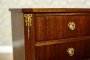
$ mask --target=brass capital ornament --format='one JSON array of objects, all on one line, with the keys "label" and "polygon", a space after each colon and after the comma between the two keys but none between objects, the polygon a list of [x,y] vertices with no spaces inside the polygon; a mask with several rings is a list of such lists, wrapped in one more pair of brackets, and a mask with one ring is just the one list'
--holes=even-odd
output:
[{"label": "brass capital ornament", "polygon": [[32,26],[31,21],[32,23],[32,14],[24,14],[25,22],[25,26],[29,27],[28,28],[28,40],[30,36],[30,27]]}]

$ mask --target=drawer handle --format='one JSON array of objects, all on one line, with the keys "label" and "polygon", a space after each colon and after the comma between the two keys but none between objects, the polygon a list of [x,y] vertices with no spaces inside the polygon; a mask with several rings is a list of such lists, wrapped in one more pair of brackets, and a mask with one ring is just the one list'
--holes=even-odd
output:
[{"label": "drawer handle", "polygon": [[73,56],[74,54],[74,48],[68,48],[67,52],[69,56]]},{"label": "drawer handle", "polygon": [[77,25],[73,22],[69,22],[68,26],[70,30],[74,30],[76,26]]}]

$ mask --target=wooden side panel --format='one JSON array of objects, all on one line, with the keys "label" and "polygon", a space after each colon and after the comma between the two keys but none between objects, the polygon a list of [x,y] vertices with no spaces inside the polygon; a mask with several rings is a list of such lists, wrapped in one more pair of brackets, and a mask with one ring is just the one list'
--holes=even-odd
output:
[{"label": "wooden side panel", "polygon": [[[33,25],[30,27],[29,28],[29,32],[28,31],[28,26],[26,26],[26,21],[28,21],[28,19],[24,17],[24,13],[20,12],[16,13],[17,12],[13,12],[11,13],[12,15],[11,19],[12,17],[12,33],[13,47],[13,56],[14,58],[12,59],[17,60],[35,60],[35,34],[34,36],[35,32],[34,29],[35,31],[34,26],[34,15],[33,13],[31,18],[32,20],[31,24]],[[29,34],[29,36],[27,35]],[[29,37],[29,39],[27,38]]]},{"label": "wooden side panel", "polygon": [[24,41],[25,43],[24,38],[25,40],[24,35],[24,24],[23,13],[17,13],[13,12],[11,13],[11,17],[12,21],[11,19],[12,25],[12,34],[13,48],[13,60],[25,60],[25,46]]}]

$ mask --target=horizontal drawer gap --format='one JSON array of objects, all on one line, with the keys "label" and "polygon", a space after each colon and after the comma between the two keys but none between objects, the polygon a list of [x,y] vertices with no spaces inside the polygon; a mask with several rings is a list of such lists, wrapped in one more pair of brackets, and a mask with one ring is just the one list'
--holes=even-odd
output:
[{"label": "horizontal drawer gap", "polygon": [[47,45],[58,44],[62,43],[69,42],[77,41],[90,39],[90,36],[85,36],[81,37],[72,38],[64,39],[55,40],[45,41],[37,42],[36,41],[35,46],[43,46]]}]

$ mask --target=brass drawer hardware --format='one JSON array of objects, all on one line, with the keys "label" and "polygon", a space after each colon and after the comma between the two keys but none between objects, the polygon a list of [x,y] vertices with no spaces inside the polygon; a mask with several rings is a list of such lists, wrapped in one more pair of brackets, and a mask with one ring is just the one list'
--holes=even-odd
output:
[{"label": "brass drawer hardware", "polygon": [[74,48],[68,48],[67,52],[69,56],[73,56],[74,54]]},{"label": "brass drawer hardware", "polygon": [[24,14],[25,22],[25,24],[28,28],[28,40],[30,36],[30,27],[33,25],[31,24],[32,18],[32,14]]},{"label": "brass drawer hardware", "polygon": [[73,22],[69,22],[68,26],[70,30],[74,30],[76,26],[77,25]]}]

